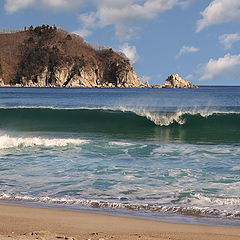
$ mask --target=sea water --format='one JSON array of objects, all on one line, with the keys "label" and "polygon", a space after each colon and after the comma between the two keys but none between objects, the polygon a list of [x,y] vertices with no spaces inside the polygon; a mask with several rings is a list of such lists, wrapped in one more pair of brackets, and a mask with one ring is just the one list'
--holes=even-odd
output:
[{"label": "sea water", "polygon": [[87,208],[94,212],[100,210],[118,215],[123,211],[130,216],[144,216],[150,219],[160,220],[173,217],[185,216],[180,221],[191,223],[191,216],[197,216],[197,223],[207,218],[214,219],[216,225],[229,225],[240,226],[240,87],[201,87],[197,89],[58,89],[0,88],[0,200],[23,203],[54,204],[63,208],[73,207],[76,211]]}]

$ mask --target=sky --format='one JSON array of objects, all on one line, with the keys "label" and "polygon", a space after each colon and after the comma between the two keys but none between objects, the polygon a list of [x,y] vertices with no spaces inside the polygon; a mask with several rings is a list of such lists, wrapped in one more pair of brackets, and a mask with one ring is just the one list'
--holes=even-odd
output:
[{"label": "sky", "polygon": [[90,44],[111,47],[115,50],[123,52],[130,59],[133,66],[138,75],[143,82],[147,81],[151,84],[163,84],[169,75],[178,73],[182,78],[198,85],[240,85],[240,0],[0,0],[0,31],[4,29],[22,29],[31,25],[36,26],[44,24],[53,25],[81,36]]}]

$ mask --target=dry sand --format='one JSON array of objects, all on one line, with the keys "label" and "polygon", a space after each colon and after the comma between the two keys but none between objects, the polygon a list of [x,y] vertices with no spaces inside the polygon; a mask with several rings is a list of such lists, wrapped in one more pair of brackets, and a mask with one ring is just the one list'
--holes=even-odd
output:
[{"label": "dry sand", "polygon": [[190,225],[177,224],[157,222],[137,219],[117,217],[95,214],[91,214],[61,210],[43,209],[24,207],[20,207],[5,205],[0,205],[0,239],[8,240],[15,239],[27,240],[34,239],[56,239],[92,239],[90,240],[99,239],[104,240],[111,239],[129,239],[133,240],[138,239],[180,240],[240,240],[240,229],[236,228],[230,228],[214,227]]}]

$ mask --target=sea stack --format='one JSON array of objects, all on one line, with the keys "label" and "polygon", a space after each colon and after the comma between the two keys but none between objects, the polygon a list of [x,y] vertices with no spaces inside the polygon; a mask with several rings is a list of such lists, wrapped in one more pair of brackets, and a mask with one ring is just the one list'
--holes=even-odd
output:
[{"label": "sea stack", "polygon": [[171,75],[166,79],[165,84],[164,84],[159,87],[164,88],[198,88],[198,86],[192,84],[192,82],[187,82],[189,81],[184,80],[177,74],[175,75]]}]

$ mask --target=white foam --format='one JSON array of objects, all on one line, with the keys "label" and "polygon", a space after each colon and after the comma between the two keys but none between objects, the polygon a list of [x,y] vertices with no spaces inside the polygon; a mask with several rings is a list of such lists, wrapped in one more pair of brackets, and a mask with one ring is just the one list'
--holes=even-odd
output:
[{"label": "white foam", "polygon": [[[163,204],[163,205],[154,204],[132,203],[132,204],[127,202],[123,203],[117,202],[110,202],[102,200],[96,200],[78,199],[70,197],[51,198],[46,196],[45,197],[41,197],[25,196],[2,193],[0,195],[0,200],[26,201],[27,202],[38,202],[59,204],[74,205],[76,204],[79,205],[96,208],[103,208],[122,209],[140,211],[161,212],[168,213],[172,213],[192,215],[210,215],[226,217],[233,217],[239,218],[239,214],[240,214],[238,206],[236,210],[230,209],[219,209],[215,207],[207,206],[187,206],[167,205]],[[231,204],[237,204],[234,200]]]},{"label": "white foam", "polygon": [[235,166],[231,168],[231,171],[240,171],[240,166]]},{"label": "white foam", "polygon": [[12,137],[7,135],[4,135],[0,136],[0,149],[14,148],[17,147],[32,147],[36,146],[55,147],[63,147],[69,145],[80,145],[85,144],[89,142],[88,140],[78,139],[70,139],[52,138],[52,139],[36,137],[25,137],[27,138],[21,137]]},{"label": "white foam", "polygon": [[240,114],[240,112],[230,111],[232,112],[222,111],[214,111],[207,109],[198,110],[200,109],[195,109],[187,110],[189,111],[179,109],[178,111],[170,113],[166,112],[156,111],[150,111],[146,109],[142,108],[131,108],[119,107],[119,111],[120,110],[124,112],[128,112],[126,111],[132,112],[140,116],[145,117],[159,126],[168,126],[174,123],[175,122],[180,125],[182,125],[186,123],[186,119],[182,117],[187,114],[190,115],[199,115],[204,118],[217,114]]},{"label": "white foam", "polygon": [[114,142],[110,142],[109,145],[124,146],[122,147],[127,146],[132,146],[135,144],[124,142],[120,142],[112,141]]},{"label": "white foam", "polygon": [[221,206],[232,206],[235,208],[239,209],[240,205],[240,199],[238,198],[211,198],[198,193],[199,194],[193,194],[191,200],[191,202],[200,206],[213,206],[217,208]]}]

